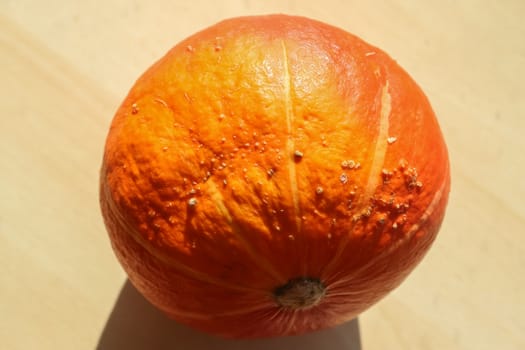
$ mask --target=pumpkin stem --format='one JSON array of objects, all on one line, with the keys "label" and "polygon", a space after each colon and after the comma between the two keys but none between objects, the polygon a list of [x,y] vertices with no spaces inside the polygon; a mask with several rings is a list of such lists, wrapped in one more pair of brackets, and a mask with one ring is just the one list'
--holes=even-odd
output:
[{"label": "pumpkin stem", "polygon": [[301,277],[290,280],[286,284],[275,289],[274,294],[275,299],[278,304],[283,307],[295,310],[308,308],[317,305],[325,295],[326,289],[322,282],[318,279],[305,277]]}]

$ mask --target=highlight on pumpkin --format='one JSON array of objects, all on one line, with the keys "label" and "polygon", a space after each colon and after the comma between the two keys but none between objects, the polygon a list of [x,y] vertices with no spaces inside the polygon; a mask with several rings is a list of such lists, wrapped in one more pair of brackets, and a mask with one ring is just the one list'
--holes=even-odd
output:
[{"label": "highlight on pumpkin", "polygon": [[135,287],[154,305],[174,319],[202,331],[233,338],[270,337],[308,333],[351,320],[397,287],[420,262],[436,237],[445,212],[450,186],[448,155],[441,131],[428,99],[411,77],[388,54],[341,29],[307,18],[282,15],[231,18],[203,30],[177,44],[138,79],[115,114],[106,142],[100,176],[100,204],[114,252]]}]

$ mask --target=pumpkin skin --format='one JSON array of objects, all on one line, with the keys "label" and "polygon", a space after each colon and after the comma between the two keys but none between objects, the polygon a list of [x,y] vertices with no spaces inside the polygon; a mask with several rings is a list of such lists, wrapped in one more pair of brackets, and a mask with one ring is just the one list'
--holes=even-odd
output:
[{"label": "pumpkin skin", "polygon": [[107,138],[100,178],[100,204],[114,252],[136,288],[153,304],[175,320],[195,328],[224,337],[247,338],[302,334],[340,324],[353,318],[398,286],[420,261],[433,242],[443,219],[450,186],[449,161],[442,134],[427,98],[410,76],[389,55],[342,30],[307,18],[279,15],[233,18],[201,31],[178,44],[139,78],[116,113]]}]

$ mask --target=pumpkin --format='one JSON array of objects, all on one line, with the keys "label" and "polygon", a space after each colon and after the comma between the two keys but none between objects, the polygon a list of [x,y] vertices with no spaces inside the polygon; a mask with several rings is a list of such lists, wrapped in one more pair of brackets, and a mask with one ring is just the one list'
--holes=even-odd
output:
[{"label": "pumpkin", "polygon": [[103,217],[114,251],[133,285],[154,305],[174,319],[193,328],[225,337],[246,338],[294,335],[331,327],[352,319],[397,287],[421,260],[433,242],[444,216],[450,185],[447,148],[429,100],[411,77],[383,51],[340,29],[308,18],[280,15],[234,18],[218,23],[180,42],[140,77],[116,112],[106,142],[100,178],[100,200]]}]

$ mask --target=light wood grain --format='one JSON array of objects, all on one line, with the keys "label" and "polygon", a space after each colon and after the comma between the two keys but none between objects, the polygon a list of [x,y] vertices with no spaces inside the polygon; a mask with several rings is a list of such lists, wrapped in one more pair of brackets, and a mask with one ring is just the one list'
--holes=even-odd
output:
[{"label": "light wood grain", "polygon": [[[525,30],[523,1],[330,1],[177,1],[137,2],[118,0],[92,2],[38,1],[3,1],[0,5],[0,304],[0,344],[6,349],[108,349],[127,339],[127,348],[143,348],[144,340],[161,338],[156,348],[177,348],[177,339],[168,335],[166,321],[131,291],[112,252],[99,215],[97,185],[104,139],[113,113],[138,75],[175,43],[194,32],[224,18],[241,15],[283,12],[308,16],[339,26],[386,50],[413,75],[427,93],[440,120],[451,157],[453,186],[445,224],[431,252],[402,286],[358,319],[362,349],[525,349],[525,233],[525,155]],[[356,322],[331,333],[297,340],[321,348],[359,348]],[[177,328],[188,349],[208,349],[213,343]],[[244,343],[242,348],[295,347],[298,343]],[[139,318],[148,316],[157,327],[140,328]]]}]

